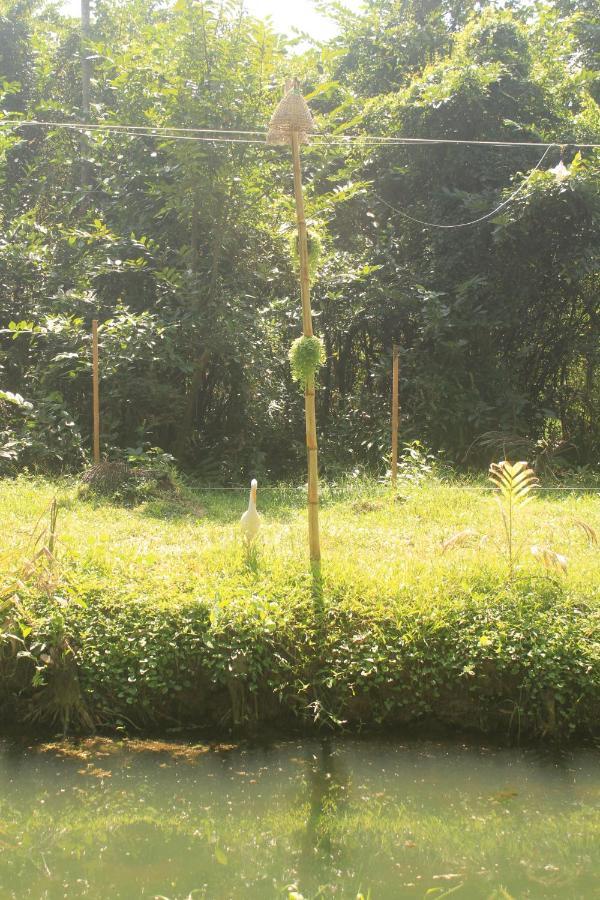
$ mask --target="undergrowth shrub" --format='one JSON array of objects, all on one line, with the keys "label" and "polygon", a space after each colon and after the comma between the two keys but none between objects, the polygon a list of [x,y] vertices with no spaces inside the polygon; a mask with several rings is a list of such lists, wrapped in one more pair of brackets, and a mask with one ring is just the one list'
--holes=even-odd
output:
[{"label": "undergrowth shrub", "polygon": [[[492,577],[454,591],[451,602],[415,607],[408,596],[397,596],[392,603],[375,604],[325,581],[321,606],[315,605],[309,580],[290,579],[259,590],[250,574],[224,583],[222,593],[169,604],[117,595],[111,603],[70,582],[61,611],[61,641],[70,648],[85,708],[97,726],[115,728],[199,725],[211,730],[235,727],[255,728],[269,722],[302,727],[388,727],[433,721],[516,737],[560,738],[597,733],[600,709],[600,614],[584,597],[570,597],[558,582],[538,578],[507,585]],[[51,599],[33,595],[21,599],[28,611],[29,631],[23,641],[26,649],[50,645],[56,610]],[[47,677],[25,687],[7,670],[1,690],[4,706],[12,705],[20,722],[43,702]],[[54,664],[51,647],[43,676],[51,677]]]},{"label": "undergrowth shrub", "polygon": [[60,393],[54,392],[40,399],[30,400],[18,394],[0,390],[0,475],[14,474],[25,469],[46,473],[69,471],[81,466],[85,458],[81,434]]},{"label": "undergrowth shrub", "polygon": [[178,489],[178,480],[173,457],[159,448],[125,450],[121,457],[113,460],[105,460],[88,468],[82,476],[82,495],[95,495],[128,505],[132,505],[175,493]]}]

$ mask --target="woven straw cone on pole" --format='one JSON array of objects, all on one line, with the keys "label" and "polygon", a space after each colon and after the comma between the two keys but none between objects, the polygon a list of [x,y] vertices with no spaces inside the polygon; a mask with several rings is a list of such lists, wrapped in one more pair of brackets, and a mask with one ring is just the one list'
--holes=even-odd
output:
[{"label": "woven straw cone on pole", "polygon": [[267,144],[292,144],[291,134],[295,131],[298,135],[299,143],[307,143],[310,135],[316,128],[313,118],[306,102],[300,93],[298,88],[294,87],[286,94],[277,107],[270,121],[267,137]]}]

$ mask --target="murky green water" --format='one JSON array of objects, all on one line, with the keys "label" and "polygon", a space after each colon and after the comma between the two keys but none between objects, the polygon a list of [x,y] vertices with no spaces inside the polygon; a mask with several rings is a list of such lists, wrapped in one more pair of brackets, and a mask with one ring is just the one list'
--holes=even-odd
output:
[{"label": "murky green water", "polygon": [[222,746],[211,749],[181,744],[124,744],[101,740],[85,744],[23,749],[4,745],[0,751],[0,898],[37,898],[274,898],[303,897],[428,898],[600,898],[600,756],[590,750],[547,759],[533,753],[445,743],[383,741],[286,742],[260,748]]}]

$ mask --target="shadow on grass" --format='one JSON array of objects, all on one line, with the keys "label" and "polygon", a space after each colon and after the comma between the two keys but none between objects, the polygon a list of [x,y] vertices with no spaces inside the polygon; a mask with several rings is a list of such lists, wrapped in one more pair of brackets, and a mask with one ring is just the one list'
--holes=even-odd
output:
[{"label": "shadow on grass", "polygon": [[[98,508],[112,507],[156,520],[199,522],[203,520],[218,525],[236,524],[247,507],[248,490],[244,487],[204,488],[200,485],[186,486],[175,492],[132,498],[104,495],[90,491],[80,491],[77,500]],[[289,522],[305,509],[307,504],[306,485],[278,484],[258,486],[258,510],[266,519],[283,524]],[[322,510],[352,502],[354,513],[360,513],[380,510],[385,487],[378,485],[358,486],[321,483],[320,506]],[[377,496],[373,499],[373,490]]]},{"label": "shadow on grass", "polygon": [[200,521],[208,517],[207,508],[198,500],[187,498],[176,499],[169,498],[167,499],[153,499],[133,508],[134,511],[149,518],[165,520],[181,520]]},{"label": "shadow on grass", "polygon": [[311,573],[312,577],[311,588],[311,593],[315,616],[318,622],[321,621],[324,611],[323,577],[322,575],[321,562],[311,562]]},{"label": "shadow on grass", "polygon": [[[219,525],[232,525],[238,523],[247,506],[247,498],[243,492],[204,492],[200,490],[189,496],[181,498],[163,498],[151,500],[135,508],[138,513],[151,518],[168,520],[185,519],[200,522],[205,521]],[[293,519],[304,508],[306,500],[303,496],[296,498],[286,493],[282,495],[265,491],[263,495],[259,495],[258,509],[260,514],[271,521],[286,523]]]},{"label": "shadow on grass", "polygon": [[[247,507],[248,489],[244,487],[205,488],[197,485],[187,488],[180,496],[150,499],[136,508],[139,513],[154,518],[174,519],[181,518],[204,518],[213,523],[223,525],[236,524]],[[307,508],[307,485],[277,484],[259,486],[257,504],[259,513],[271,521],[287,523]],[[376,511],[380,509],[387,490],[386,486],[370,484],[357,490],[356,485],[331,485],[321,483],[320,508],[324,510],[345,503],[355,503],[355,512]],[[377,496],[373,502],[373,491]]]}]

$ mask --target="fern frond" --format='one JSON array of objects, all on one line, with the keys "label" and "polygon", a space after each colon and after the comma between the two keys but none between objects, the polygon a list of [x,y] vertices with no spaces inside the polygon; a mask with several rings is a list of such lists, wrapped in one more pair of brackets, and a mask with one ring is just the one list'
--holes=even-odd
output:
[{"label": "fern frond", "polygon": [[496,498],[500,509],[506,538],[506,553],[509,570],[509,576],[512,580],[515,562],[518,552],[515,547],[514,522],[516,510],[523,507],[532,499],[534,489],[538,487],[539,482],[533,470],[523,460],[512,464],[505,460],[498,463],[491,463],[489,471],[489,478],[497,489],[499,494]]},{"label": "fern frond", "polygon": [[532,491],[539,486],[539,481],[533,470],[523,460],[512,464],[507,461],[490,464],[490,479],[504,497],[514,506],[523,506],[532,499]]}]

